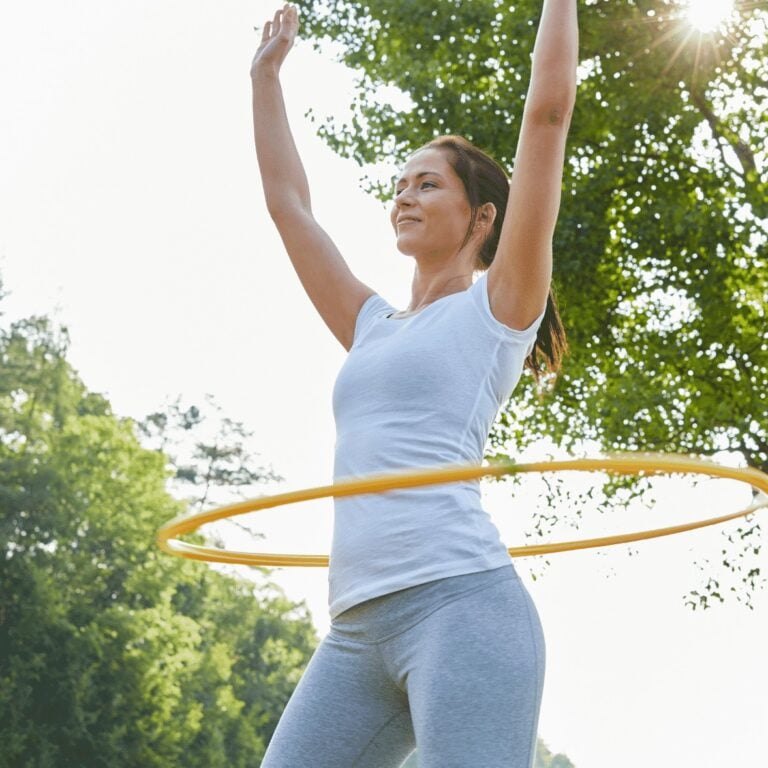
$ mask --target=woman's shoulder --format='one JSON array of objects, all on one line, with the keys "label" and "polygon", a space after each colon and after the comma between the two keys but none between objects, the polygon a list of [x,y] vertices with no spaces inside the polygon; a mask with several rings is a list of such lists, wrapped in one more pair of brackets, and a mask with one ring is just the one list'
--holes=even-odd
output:
[{"label": "woman's shoulder", "polygon": [[477,310],[481,315],[488,330],[505,340],[514,343],[528,343],[535,339],[544,316],[544,312],[525,329],[516,329],[506,325],[497,318],[492,310],[488,288],[488,272],[484,271],[468,291]]}]

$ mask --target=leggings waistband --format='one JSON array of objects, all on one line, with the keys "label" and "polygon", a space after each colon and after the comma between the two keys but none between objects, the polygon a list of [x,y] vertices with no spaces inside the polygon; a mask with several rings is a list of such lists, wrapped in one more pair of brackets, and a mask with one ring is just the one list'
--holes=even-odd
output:
[{"label": "leggings waistband", "polygon": [[364,643],[377,643],[382,642],[410,628],[427,616],[453,600],[501,582],[519,579],[513,563],[498,568],[455,576],[428,582],[368,600],[343,612],[332,621],[330,633],[350,641]]}]

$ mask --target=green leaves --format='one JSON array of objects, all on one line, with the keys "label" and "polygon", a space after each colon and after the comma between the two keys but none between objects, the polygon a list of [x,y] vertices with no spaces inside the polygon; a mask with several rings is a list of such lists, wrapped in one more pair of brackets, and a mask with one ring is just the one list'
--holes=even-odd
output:
[{"label": "green leaves", "polygon": [[[134,422],[115,417],[105,399],[88,392],[66,360],[66,333],[56,332],[44,318],[31,318],[0,330],[0,750],[4,765],[15,766],[248,766],[258,760],[317,641],[308,616],[275,592],[273,585],[263,579],[246,582],[160,553],[155,544],[156,528],[187,508],[165,490],[173,457],[140,444]],[[212,448],[203,438],[194,443],[206,474],[195,490],[205,493],[218,482],[257,481],[275,476],[254,466],[241,425],[224,418]],[[148,420],[147,440],[164,438],[175,450],[174,432],[195,433],[205,416],[196,408],[177,409]]]}]

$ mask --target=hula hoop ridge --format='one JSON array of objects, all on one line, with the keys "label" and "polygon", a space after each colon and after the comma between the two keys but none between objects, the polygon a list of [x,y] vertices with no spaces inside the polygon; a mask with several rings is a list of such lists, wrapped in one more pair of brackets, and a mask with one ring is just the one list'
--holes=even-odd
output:
[{"label": "hula hoop ridge", "polygon": [[534,556],[589,548],[604,547],[682,533],[748,516],[768,506],[768,474],[753,468],[732,468],[707,460],[672,454],[638,453],[621,453],[595,459],[556,460],[519,464],[507,461],[484,465],[472,464],[405,471],[391,474],[375,475],[328,485],[260,497],[194,514],[177,517],[162,526],[157,532],[157,543],[160,549],[169,554],[201,561],[259,566],[328,567],[329,555],[258,553],[223,550],[187,543],[176,538],[194,531],[203,525],[227,518],[289,504],[331,497],[345,497],[491,477],[500,477],[508,474],[571,471],[599,471],[627,475],[687,473],[739,480],[759,490],[766,498],[742,510],[709,519],[658,529],[597,538],[509,548],[510,557]]}]

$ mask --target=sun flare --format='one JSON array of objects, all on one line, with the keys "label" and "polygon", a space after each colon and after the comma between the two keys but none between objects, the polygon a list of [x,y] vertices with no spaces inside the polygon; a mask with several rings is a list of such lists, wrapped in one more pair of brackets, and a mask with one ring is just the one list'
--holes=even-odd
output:
[{"label": "sun flare", "polygon": [[734,9],[734,0],[688,0],[687,16],[690,23],[702,33],[711,33],[717,31],[730,17]]}]

